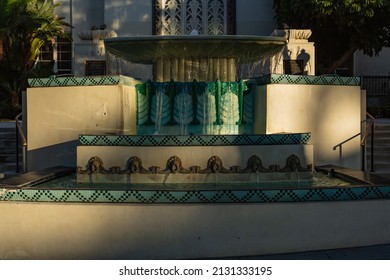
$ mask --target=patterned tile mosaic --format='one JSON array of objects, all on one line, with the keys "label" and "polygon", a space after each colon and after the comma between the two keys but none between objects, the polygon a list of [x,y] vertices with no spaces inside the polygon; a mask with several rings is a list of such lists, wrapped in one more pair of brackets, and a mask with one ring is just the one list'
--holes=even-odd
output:
[{"label": "patterned tile mosaic", "polygon": [[111,190],[103,189],[99,190],[69,189],[4,189],[0,194],[0,201],[31,202],[52,202],[75,203],[132,203],[155,204],[215,203],[271,203],[294,202],[348,201],[377,199],[390,199],[390,186],[368,186],[366,187],[337,188],[295,189],[267,189],[245,190],[217,190],[209,191],[205,190],[197,191],[188,191],[156,190],[152,191],[130,190]]},{"label": "patterned tile mosaic", "polygon": [[274,84],[295,84],[318,85],[333,85],[354,86],[360,86],[360,77],[351,77],[329,76],[318,76],[296,75],[272,74],[268,74],[255,79],[259,85]]},{"label": "patterned tile mosaic", "polygon": [[80,145],[103,146],[216,146],[247,145],[277,145],[300,144],[307,144],[310,139],[311,133],[295,133],[287,134],[272,134],[250,135],[188,135],[184,136],[178,135],[79,135]]},{"label": "patterned tile mosaic", "polygon": [[132,78],[120,75],[116,76],[97,76],[75,77],[60,77],[38,78],[28,79],[28,83],[30,87],[49,87],[70,86],[83,86],[106,85],[130,85],[135,84],[135,80]]},{"label": "patterned tile mosaic", "polygon": [[[45,87],[68,86],[82,86],[101,85],[136,84],[135,79],[125,76],[119,75],[117,76],[97,76],[75,77],[60,77],[38,78],[28,79],[28,83],[30,87]],[[360,77],[321,76],[295,75],[273,74],[269,74],[256,78],[256,82],[260,85],[271,84],[297,84],[320,85],[333,85],[356,86],[360,86]]]}]

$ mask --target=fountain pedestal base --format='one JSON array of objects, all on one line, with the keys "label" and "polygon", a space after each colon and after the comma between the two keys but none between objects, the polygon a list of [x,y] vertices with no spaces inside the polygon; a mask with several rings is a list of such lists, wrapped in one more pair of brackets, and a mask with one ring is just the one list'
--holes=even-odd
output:
[{"label": "fountain pedestal base", "polygon": [[[280,135],[259,135],[252,139],[248,135],[222,136],[138,136],[90,136],[89,141],[96,145],[82,145],[77,148],[78,182],[87,183],[93,182],[106,183],[168,184],[198,183],[207,184],[230,183],[257,183],[267,181],[287,181],[308,180],[312,179],[313,155],[313,146],[305,144],[293,144],[291,140],[299,140],[296,133],[292,138],[291,134]],[[248,145],[250,141],[257,142],[260,138],[269,145]],[[173,142],[177,142],[175,146],[171,146]]]}]

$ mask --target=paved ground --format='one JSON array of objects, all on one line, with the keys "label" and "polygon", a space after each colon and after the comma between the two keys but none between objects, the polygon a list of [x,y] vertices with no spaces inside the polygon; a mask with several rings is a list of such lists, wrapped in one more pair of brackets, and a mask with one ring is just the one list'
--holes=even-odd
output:
[{"label": "paved ground", "polygon": [[386,244],[384,245],[377,245],[375,246],[361,247],[340,249],[317,251],[297,253],[269,255],[253,256],[233,258],[228,259],[237,259],[260,260],[390,260],[390,244]]}]

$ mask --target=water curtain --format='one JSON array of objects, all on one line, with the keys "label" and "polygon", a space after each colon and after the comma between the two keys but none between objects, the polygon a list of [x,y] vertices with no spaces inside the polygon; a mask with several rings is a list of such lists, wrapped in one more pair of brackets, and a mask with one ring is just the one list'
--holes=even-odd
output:
[{"label": "water curtain", "polygon": [[137,99],[137,125],[142,126],[155,126],[154,134],[163,134],[163,126],[179,126],[179,134],[185,135],[190,133],[188,128],[192,126],[201,126],[202,128],[199,134],[237,134],[239,125],[243,123],[243,112],[244,96],[248,87],[244,81],[234,82],[222,82],[218,80],[214,82],[177,82],[173,81],[169,82],[156,82],[148,81],[144,83],[136,85]]}]

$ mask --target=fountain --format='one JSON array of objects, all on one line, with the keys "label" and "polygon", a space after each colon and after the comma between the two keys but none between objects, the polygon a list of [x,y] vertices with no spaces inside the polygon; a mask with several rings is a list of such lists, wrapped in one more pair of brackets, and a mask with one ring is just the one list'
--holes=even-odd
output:
[{"label": "fountain", "polygon": [[106,50],[118,57],[134,63],[151,64],[155,64],[155,81],[160,82],[173,80],[180,82],[190,82],[194,80],[201,81],[214,81],[218,79],[222,81],[231,82],[236,82],[236,65],[254,62],[269,58],[281,52],[286,43],[284,37],[274,37],[235,35],[191,35],[159,36],[150,36],[120,37],[110,38],[105,40]]},{"label": "fountain", "polygon": [[[24,122],[28,139],[27,156],[29,172],[55,166],[77,166],[77,180],[66,178],[59,187],[46,182],[3,187],[0,197],[3,216],[1,258],[36,259],[192,259],[244,256],[316,250],[389,243],[390,229],[385,216],[389,209],[387,185],[351,186],[324,185],[311,187],[306,184],[312,177],[314,146],[317,165],[332,164],[347,165],[345,159],[358,162],[354,157],[360,149],[360,138],[343,145],[343,153],[332,150],[333,146],[361,131],[361,100],[360,81],[354,78],[276,75],[262,77],[240,74],[240,66],[277,53],[285,46],[284,38],[244,36],[141,36],[106,40],[106,49],[117,56],[132,62],[154,64],[155,77],[149,81],[118,75],[87,77],[54,77],[30,80],[25,99]],[[45,170],[46,180],[59,173],[57,169]],[[198,3],[207,1],[158,1],[166,3]],[[295,43],[302,44],[301,36]]]},{"label": "fountain", "polygon": [[137,104],[133,120],[136,124],[136,133],[131,135],[79,135],[80,144],[77,151],[78,179],[79,183],[101,182],[110,183],[165,184],[190,183],[200,184],[235,183],[257,183],[265,181],[310,180],[312,176],[313,160],[312,145],[307,145],[311,133],[254,134],[254,120],[260,116],[256,113],[255,83],[250,80],[237,80],[236,74],[238,65],[250,63],[273,56],[281,52],[285,45],[284,37],[234,36],[224,35],[218,36],[189,35],[185,36],[143,36],[110,38],[105,40],[106,50],[116,56],[134,63],[155,64],[155,81],[139,82],[136,86],[136,96],[129,102]]}]

